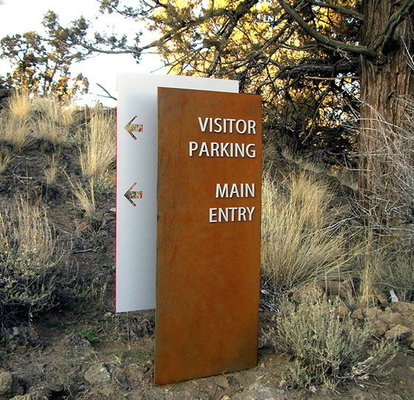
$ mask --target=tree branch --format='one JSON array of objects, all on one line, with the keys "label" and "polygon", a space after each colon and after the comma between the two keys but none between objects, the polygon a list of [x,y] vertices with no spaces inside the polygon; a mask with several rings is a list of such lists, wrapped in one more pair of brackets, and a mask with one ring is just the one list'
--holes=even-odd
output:
[{"label": "tree branch", "polygon": [[[354,57],[347,60],[342,60],[335,64],[327,64],[320,60],[316,60],[313,62],[308,62],[304,64],[298,65],[281,67],[281,70],[279,75],[279,79],[294,78],[307,75],[309,79],[311,75],[317,75],[319,79],[338,78],[337,74],[355,73],[359,64],[359,57]],[[313,77],[312,79],[317,79]]]},{"label": "tree branch", "polygon": [[[250,11],[250,10],[259,0],[245,0],[237,6],[233,14],[226,25],[222,28],[220,33],[222,38],[226,42],[229,38],[237,25],[238,21],[246,14]],[[221,54],[221,48],[216,48],[214,58],[212,62],[208,68],[206,72],[206,76],[211,76],[213,73],[219,62]]]},{"label": "tree branch", "polygon": [[376,51],[379,47],[382,50],[388,46],[392,40],[394,34],[397,27],[409,14],[413,10],[414,6],[414,0],[405,0],[404,4],[402,5],[400,9],[393,14],[390,18],[386,28],[385,28],[382,40],[380,42],[375,49]]},{"label": "tree branch", "polygon": [[[315,39],[320,46],[334,51],[361,55],[371,57],[375,57],[379,54],[373,50],[365,46],[348,44],[328,37],[320,33],[305,22],[303,18],[283,0],[278,0],[280,5],[295,21],[304,31],[314,39]],[[408,0],[413,2],[414,0]]]},{"label": "tree branch", "polygon": [[98,83],[96,83],[97,86],[103,90],[106,94],[106,96],[102,95],[98,95],[101,97],[109,98],[110,99],[117,100],[117,98],[110,94],[110,92],[102,85]]},{"label": "tree branch", "polygon": [[364,19],[364,15],[354,10],[338,5],[326,2],[321,1],[309,0],[305,0],[307,3],[313,5],[326,8],[329,8],[338,12],[341,14],[349,16],[357,19],[362,21]]}]

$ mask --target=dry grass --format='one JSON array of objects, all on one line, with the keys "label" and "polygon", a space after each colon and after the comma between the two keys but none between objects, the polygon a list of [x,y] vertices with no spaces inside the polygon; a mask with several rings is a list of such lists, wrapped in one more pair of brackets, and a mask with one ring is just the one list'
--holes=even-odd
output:
[{"label": "dry grass", "polygon": [[0,135],[0,140],[5,143],[11,145],[15,151],[19,151],[26,146],[31,142],[30,132],[30,128],[28,120],[19,118],[20,117],[14,117],[10,115],[3,115],[0,119],[0,123],[2,127]]},{"label": "dry grass", "polygon": [[46,169],[45,167],[44,169],[44,174],[46,182],[49,185],[56,182],[59,172],[59,156],[53,153],[53,154],[48,156],[47,160],[48,160]]},{"label": "dry grass", "polygon": [[2,174],[7,168],[13,159],[13,155],[11,151],[8,147],[4,146],[0,146],[0,174]]},{"label": "dry grass", "polygon": [[0,314],[6,310],[19,312],[30,316],[34,312],[52,308],[56,287],[55,280],[57,275],[56,267],[65,253],[61,245],[57,240],[52,227],[49,221],[44,207],[39,204],[34,205],[21,198],[16,198],[13,202],[3,205],[0,217],[0,298]]},{"label": "dry grass", "polygon": [[29,123],[30,115],[30,107],[31,107],[29,94],[24,92],[25,93],[16,93],[11,96],[7,104],[7,106],[0,116],[0,124],[1,128],[0,133],[0,141],[12,146],[14,150],[20,150],[30,142],[30,135],[29,137],[30,129]]},{"label": "dry grass", "polygon": [[63,106],[52,98],[32,97],[26,92],[20,93],[16,92],[9,100],[5,109],[0,116],[0,141],[12,146],[14,150],[20,151],[35,138],[47,141],[57,146],[67,144],[70,136],[70,128],[73,121],[72,114],[73,108],[67,106]]},{"label": "dry grass", "polygon": [[0,115],[0,142],[4,143],[13,147],[14,150],[19,151],[29,143],[31,139],[29,134],[30,132],[30,126],[29,122],[30,118],[30,99],[28,93],[15,93],[10,98],[5,109],[4,109]]},{"label": "dry grass", "polygon": [[24,91],[22,92],[15,92],[9,99],[8,104],[8,108],[10,116],[17,119],[23,120],[27,120],[30,118],[31,106],[31,102],[30,93]]},{"label": "dry grass", "polygon": [[304,172],[289,178],[281,184],[276,185],[272,180],[269,174],[264,175],[262,198],[262,268],[264,275],[272,279],[276,285],[288,288],[305,283],[316,278],[325,278],[332,274],[341,274],[350,260],[346,250],[347,241],[341,228],[341,221],[339,212],[330,208],[330,203],[333,199],[333,195],[325,184],[316,181]]},{"label": "dry grass", "polygon": [[81,139],[80,164],[83,176],[87,179],[91,179],[95,185],[100,176],[104,175],[114,162],[116,153],[116,125],[114,116],[110,113],[105,111],[100,107],[96,107],[92,112],[91,118],[87,128],[82,134]]},{"label": "dry grass", "polygon": [[94,184],[93,180],[90,180],[88,185],[84,185],[76,178],[71,179],[68,175],[67,177],[68,181],[72,190],[72,192],[78,203],[78,207],[83,211],[86,217],[92,217],[96,212],[96,208],[95,193]]},{"label": "dry grass", "polygon": [[371,245],[369,261],[365,264],[364,276],[367,282],[363,281],[361,286],[365,295],[371,293],[375,288],[383,291],[390,298],[391,290],[397,296],[398,300],[403,301],[410,302],[414,301],[414,256],[411,248],[391,248],[388,246],[381,246],[381,242]]},{"label": "dry grass", "polygon": [[70,136],[70,128],[73,121],[73,108],[69,106],[64,106],[60,104],[53,98],[46,98],[36,97],[33,101],[32,111],[35,116],[33,123],[34,136],[39,139],[45,140],[57,146],[65,145],[69,142]]},{"label": "dry grass", "polygon": [[396,126],[388,122],[377,111],[371,110],[374,116],[371,124],[373,127],[371,131],[364,131],[364,135],[372,144],[375,151],[359,155],[369,160],[369,168],[364,175],[367,181],[364,193],[367,201],[360,204],[363,213],[368,227],[380,231],[385,235],[396,238],[407,233],[407,229],[412,230],[411,222],[414,217],[412,206],[412,201],[414,193],[414,103],[409,100],[400,98],[392,100],[399,103],[399,107],[404,110],[402,126]]}]

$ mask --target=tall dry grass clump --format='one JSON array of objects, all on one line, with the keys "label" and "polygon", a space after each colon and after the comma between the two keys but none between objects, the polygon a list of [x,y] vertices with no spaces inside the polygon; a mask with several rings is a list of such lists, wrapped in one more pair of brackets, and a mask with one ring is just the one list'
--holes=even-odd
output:
[{"label": "tall dry grass clump", "polygon": [[13,151],[19,151],[29,143],[31,139],[30,134],[30,116],[31,102],[29,93],[25,92],[15,92],[10,98],[5,109],[0,113],[0,142],[4,145],[8,145],[12,147]]},{"label": "tall dry grass clump", "polygon": [[96,200],[94,182],[92,179],[88,182],[84,184],[77,178],[71,178],[67,176],[68,181],[74,197],[77,201],[78,206],[84,213],[85,217],[93,217],[96,211]]},{"label": "tall dry grass clump", "polygon": [[96,183],[99,177],[104,175],[115,160],[116,150],[116,124],[114,115],[97,105],[91,112],[91,118],[86,128],[82,134],[81,139],[80,164],[83,176],[88,179],[90,179]]},{"label": "tall dry grass clump", "polygon": [[91,217],[95,214],[96,208],[96,195],[102,195],[113,189],[114,184],[112,176],[115,167],[114,163],[116,154],[116,123],[114,114],[109,110],[97,104],[90,112],[90,119],[83,129],[78,132],[77,139],[79,146],[79,162],[82,174],[81,178],[72,176],[68,176],[68,180],[74,196],[77,201],[77,206],[83,211],[85,216]]},{"label": "tall dry grass clump", "polygon": [[296,285],[305,283],[316,278],[325,278],[330,275],[338,275],[344,270],[350,257],[346,249],[347,239],[342,228],[341,211],[331,207],[333,196],[327,185],[314,179],[309,174],[303,173],[293,174],[282,183],[275,183],[268,172],[264,174],[262,193],[262,265],[263,274],[272,280],[277,286],[291,288]]},{"label": "tall dry grass clump", "polygon": [[[56,297],[57,285],[56,281],[58,273],[57,266],[62,261],[64,252],[63,244],[58,241],[52,226],[49,221],[44,206],[38,204],[34,205],[21,198],[16,198],[12,203],[2,205],[2,211],[0,218],[0,312],[2,316],[17,314],[22,314],[29,317],[34,313],[52,308]],[[66,251],[71,250],[65,246]]]},{"label": "tall dry grass clump", "polygon": [[71,135],[70,129],[73,122],[73,107],[69,105],[62,105],[55,98],[40,97],[36,97],[33,99],[32,112],[34,117],[33,120],[33,134],[35,138],[47,141],[56,146],[61,146],[69,143]]}]

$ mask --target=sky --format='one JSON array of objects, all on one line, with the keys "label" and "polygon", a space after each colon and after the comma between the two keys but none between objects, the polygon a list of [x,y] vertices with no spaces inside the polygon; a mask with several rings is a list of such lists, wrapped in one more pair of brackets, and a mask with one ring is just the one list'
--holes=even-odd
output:
[{"label": "sky", "polygon": [[[99,6],[97,0],[0,0],[0,38],[33,30],[39,32],[43,29],[41,22],[48,10],[53,10],[58,14],[60,23],[64,26],[82,15],[93,25],[95,31],[113,33],[134,33],[135,28],[133,22],[128,22],[124,18],[113,15],[101,15],[98,10]],[[143,57],[143,61],[138,65],[130,55],[98,55],[73,66],[71,70],[74,77],[81,72],[88,78],[90,83],[89,94],[77,100],[81,103],[86,103],[90,104],[97,100],[99,100],[108,105],[114,106],[115,102],[96,96],[105,94],[96,84],[98,83],[105,87],[110,93],[116,97],[116,78],[117,72],[126,72],[149,73],[158,69],[160,64],[156,56],[147,55]],[[12,66],[7,62],[0,59],[0,74],[11,72]]]}]

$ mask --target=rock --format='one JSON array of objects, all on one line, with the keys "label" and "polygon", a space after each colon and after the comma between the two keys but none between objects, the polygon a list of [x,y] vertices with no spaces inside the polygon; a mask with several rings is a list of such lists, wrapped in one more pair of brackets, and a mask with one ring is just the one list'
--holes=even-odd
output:
[{"label": "rock", "polygon": [[384,336],[387,340],[391,340],[400,341],[406,338],[410,335],[412,331],[408,328],[402,325],[398,325],[387,331]]},{"label": "rock", "polygon": [[351,314],[351,318],[360,321],[364,320],[363,308],[358,308]]},{"label": "rock", "polygon": [[215,385],[221,387],[225,389],[228,389],[230,386],[228,381],[227,378],[221,375],[217,375],[219,376],[215,376],[213,379]]},{"label": "rock", "polygon": [[0,400],[6,399],[10,399],[14,395],[20,395],[24,393],[24,389],[18,379],[9,372],[4,370],[0,370]]},{"label": "rock", "polygon": [[307,302],[314,302],[322,298],[324,294],[323,290],[318,284],[314,283],[309,283],[302,286],[299,286],[294,289],[292,293],[292,299],[298,303]]},{"label": "rock", "polygon": [[406,326],[410,329],[412,333],[403,341],[410,346],[414,343],[414,303],[399,302],[391,305],[390,308],[394,313],[401,316],[400,325]]},{"label": "rock", "polygon": [[378,320],[383,312],[381,309],[374,307],[372,308],[363,308],[362,311],[365,319],[366,319],[373,322],[374,321]]},{"label": "rock", "polygon": [[2,370],[0,372],[0,398],[1,400],[10,398],[12,394],[13,382],[13,378],[12,374],[6,371]]},{"label": "rock", "polygon": [[80,360],[84,360],[90,357],[94,353],[94,349],[90,343],[83,335],[76,333],[70,333],[62,339],[61,343],[64,348],[67,349],[68,353],[73,355],[80,359]]},{"label": "rock", "polygon": [[362,320],[366,320],[375,321],[379,319],[379,317],[383,311],[380,309],[375,307],[373,308],[368,307],[364,306],[361,306],[354,311],[351,316],[354,319],[362,321]]},{"label": "rock", "polygon": [[380,337],[384,335],[387,331],[389,327],[385,322],[381,320],[376,320],[372,325],[373,333],[376,337]]},{"label": "rock", "polygon": [[388,308],[378,316],[378,320],[379,319],[383,321],[390,327],[392,327],[398,325],[404,324],[405,322],[402,315],[398,312],[394,312],[391,308]]},{"label": "rock", "polygon": [[105,383],[111,381],[111,376],[105,363],[102,362],[97,364],[90,366],[84,375],[84,379],[90,383],[92,385]]},{"label": "rock", "polygon": [[284,391],[275,388],[270,386],[266,386],[259,383],[254,383],[245,390],[243,392],[239,393],[232,397],[232,400],[281,400],[285,399]]},{"label": "rock", "polygon": [[335,308],[335,313],[337,317],[341,320],[343,320],[348,319],[350,315],[350,311],[347,307],[343,305],[340,305]]},{"label": "rock", "polygon": [[406,318],[409,318],[414,324],[414,303],[400,302],[396,302],[398,303],[393,303],[390,307],[391,311],[397,312],[401,314]]},{"label": "rock", "polygon": [[327,295],[333,297],[338,297],[347,302],[352,302],[353,296],[353,287],[350,280],[343,281],[337,280],[332,280],[326,282],[323,286]]},{"label": "rock", "polygon": [[39,347],[43,345],[39,335],[33,327],[15,326],[9,330],[8,335],[8,342],[10,346],[14,349],[20,346],[35,347]]},{"label": "rock", "polygon": [[385,306],[389,304],[388,298],[385,293],[384,293],[381,291],[374,291],[375,296],[377,300],[380,305]]}]

